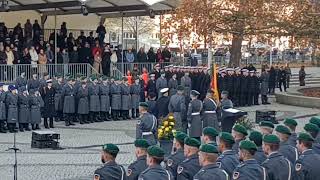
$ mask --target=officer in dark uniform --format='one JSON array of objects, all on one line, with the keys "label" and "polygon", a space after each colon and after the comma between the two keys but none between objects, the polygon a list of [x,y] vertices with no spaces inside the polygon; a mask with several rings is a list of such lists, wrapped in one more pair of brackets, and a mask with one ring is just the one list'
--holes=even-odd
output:
[{"label": "officer in dark uniform", "polygon": [[160,90],[164,88],[168,88],[168,82],[165,77],[165,72],[163,71],[161,71],[161,75],[156,81],[156,88],[158,96],[158,98],[161,97]]},{"label": "officer in dark uniform", "polygon": [[234,71],[234,69],[232,68],[228,68],[226,69],[227,71],[227,75],[225,76],[226,86],[227,84],[226,89],[226,91],[230,92],[229,93],[229,97],[232,101],[234,97]]},{"label": "officer in dark uniform", "polygon": [[217,77],[218,85],[218,90],[220,96],[221,92],[226,90],[226,83],[225,79],[226,73],[224,72],[226,72],[224,67],[220,68],[219,67],[218,74],[218,79]]},{"label": "officer in dark uniform", "polygon": [[238,165],[234,171],[233,176],[234,180],[238,179],[245,180],[265,180],[268,178],[267,175],[265,168],[261,167],[258,162],[254,159],[254,155],[257,149],[256,145],[251,141],[246,140],[242,140],[240,144],[239,149],[240,147],[239,158],[242,162],[242,163]]},{"label": "officer in dark uniform", "polygon": [[40,84],[39,89],[41,89],[47,86],[47,80],[49,80],[49,75],[46,71],[45,73],[44,71],[43,76],[40,80],[39,78],[39,82]]},{"label": "officer in dark uniform", "polygon": [[126,180],[126,172],[123,166],[119,165],[115,162],[115,160],[119,151],[119,149],[116,145],[112,144],[105,144],[103,147],[103,149],[101,155],[101,160],[104,165],[100,168],[97,169],[94,173],[94,180]]},{"label": "officer in dark uniform", "polygon": [[29,79],[27,83],[27,87],[28,91],[36,89],[37,90],[39,89],[40,85],[40,81],[39,81],[37,73],[33,73],[32,78],[33,79]]},{"label": "officer in dark uniform", "polygon": [[134,81],[136,82],[132,85],[131,85],[130,89],[131,99],[132,110],[131,115],[132,113],[132,118],[134,119],[139,117],[139,105],[140,99],[141,87],[139,83],[140,82],[139,78],[136,78]]},{"label": "officer in dark uniform", "polygon": [[1,83],[0,84],[0,133],[7,133],[7,130],[5,128],[5,124],[7,117],[7,113],[5,101],[6,99],[6,94],[7,94],[3,89],[3,85],[5,84]]},{"label": "officer in dark uniform", "polygon": [[92,83],[88,86],[89,98],[89,111],[90,121],[93,122],[101,122],[99,115],[100,111],[100,96],[99,98],[100,92],[100,86],[98,85],[98,81],[97,77],[92,76],[91,79]]},{"label": "officer in dark uniform", "polygon": [[206,96],[204,100],[203,101],[203,108],[201,114],[201,116],[203,124],[203,128],[208,127],[213,127],[217,129],[219,129],[219,124],[216,111],[217,109],[217,104],[213,98],[212,99],[213,92],[212,90],[208,90],[206,93]]},{"label": "officer in dark uniform", "polygon": [[157,111],[156,110],[156,114],[155,116],[159,119],[165,118],[169,113],[168,107],[170,99],[169,96],[169,88],[163,88],[165,89],[161,89],[160,92],[162,95],[161,97],[157,99],[156,103],[156,107],[155,107]]},{"label": "officer in dark uniform", "polygon": [[177,89],[178,85],[177,75],[175,74],[173,74],[172,78],[168,81],[169,95],[171,96],[175,94]]},{"label": "officer in dark uniform", "polygon": [[202,138],[203,142],[206,144],[211,144],[215,146],[217,146],[216,139],[216,138],[219,134],[219,133],[215,128],[211,127],[207,127],[203,129]]},{"label": "officer in dark uniform", "polygon": [[75,99],[76,91],[74,88],[75,79],[73,77],[69,77],[68,79],[68,83],[64,85],[62,89],[61,96],[63,100],[63,110],[64,118],[66,126],[75,125],[72,121],[75,116]]},{"label": "officer in dark uniform", "polygon": [[263,149],[266,154],[267,154],[268,158],[261,165],[265,168],[268,175],[269,179],[288,180],[293,179],[294,176],[293,171],[293,164],[286,158],[280,153],[278,152],[280,145],[280,139],[275,135],[265,135],[263,138]]},{"label": "officer in dark uniform", "polygon": [[135,154],[137,158],[137,160],[129,165],[127,173],[127,180],[138,180],[139,175],[145,170],[147,169],[146,159],[147,157],[147,149],[150,145],[149,144],[146,140],[142,139],[138,139],[134,141],[135,149]]},{"label": "officer in dark uniform", "polygon": [[253,74],[254,80],[254,84],[255,88],[253,89],[255,89],[254,93],[253,98],[254,105],[259,105],[259,95],[261,91],[260,85],[260,81],[259,76],[260,76],[259,72],[255,71],[254,76]]},{"label": "officer in dark uniform", "polygon": [[18,90],[21,92],[18,96],[18,110],[19,114],[18,116],[19,128],[20,132],[24,132],[24,130],[29,131],[30,131],[29,127],[30,119],[30,110],[29,97],[28,92],[26,88],[27,87],[22,87]]},{"label": "officer in dark uniform", "polygon": [[151,92],[148,97],[148,102],[147,100],[148,108],[148,112],[154,115],[158,114],[157,113],[156,104],[156,98],[157,94],[152,92]]},{"label": "officer in dark uniform", "polygon": [[26,76],[25,78],[26,74],[25,72],[21,72],[21,75],[19,77],[18,76],[16,80],[15,85],[18,89],[24,86],[25,88],[27,84],[27,80]]},{"label": "officer in dark uniform", "polygon": [[254,159],[256,159],[260,165],[264,162],[267,158],[262,148],[262,134],[260,132],[256,131],[252,131],[249,136],[249,140],[254,142],[257,146],[257,150],[254,156]]},{"label": "officer in dark uniform", "polygon": [[107,121],[111,120],[110,113],[109,115],[110,107],[110,85],[106,76],[103,76],[102,79],[102,83],[99,84],[100,90],[100,111],[101,119],[105,121]]},{"label": "officer in dark uniform", "polygon": [[239,145],[242,140],[245,140],[247,135],[248,135],[247,130],[245,127],[239,124],[237,124],[233,126],[232,130],[232,134],[234,138],[235,142],[232,147],[232,150],[237,153],[238,153],[239,149]]},{"label": "officer in dark uniform", "polygon": [[149,113],[148,112],[148,104],[144,102],[143,102],[139,104],[139,108],[140,118],[137,124],[137,126],[136,133],[137,131],[136,138],[139,139],[146,139],[150,145],[155,145],[157,142],[157,120],[155,116]]},{"label": "officer in dark uniform", "polygon": [[312,145],[314,141],[314,139],[310,134],[304,133],[300,133],[298,136],[298,142],[297,146],[300,153],[301,153],[299,158],[298,159],[295,163],[295,172],[296,176],[295,179],[300,180],[315,180],[319,179],[320,175],[319,166],[320,159],[320,155],[313,151],[312,149]]},{"label": "officer in dark uniform", "polygon": [[315,139],[313,144],[312,147],[314,152],[318,154],[320,154],[320,145],[316,140],[317,134],[319,133],[320,129],[316,124],[311,123],[307,123],[306,125],[305,123],[304,130],[307,132]]},{"label": "officer in dark uniform", "polygon": [[37,129],[38,128],[39,130],[39,126],[41,123],[41,119],[42,117],[41,112],[41,108],[45,107],[44,106],[44,103],[39,91],[34,89],[33,89],[29,91],[30,95],[30,114],[31,114],[30,118],[31,122],[30,120],[31,125]]},{"label": "officer in dark uniform", "polygon": [[201,144],[197,139],[186,137],[184,141],[184,154],[186,159],[179,164],[177,170],[177,180],[188,180],[193,179],[194,175],[201,169],[199,162],[199,158],[198,154],[199,148]]},{"label": "officer in dark uniform", "polygon": [[122,80],[123,81],[121,85],[120,84],[121,90],[121,112],[123,119],[123,120],[130,119],[131,119],[129,115],[129,111],[131,108],[131,101],[130,90],[130,86],[128,84],[128,80],[125,76]]},{"label": "officer in dark uniform", "polygon": [[62,89],[64,85],[63,78],[62,76],[58,74],[56,77],[56,81],[53,82],[53,87],[54,87],[56,91],[55,98],[55,106],[56,116],[55,121],[57,121],[57,122],[63,119],[63,100],[61,96],[62,94]]},{"label": "officer in dark uniform", "polygon": [[240,106],[247,106],[248,104],[248,100],[249,96],[248,98],[249,88],[248,90],[249,79],[248,72],[250,72],[246,69],[242,69],[243,77],[242,75],[240,80],[241,84],[241,87],[240,92],[241,96],[240,101]]},{"label": "officer in dark uniform", "polygon": [[210,87],[211,79],[211,77],[209,73],[208,72],[209,68],[206,67],[202,68],[203,72],[201,74],[202,77],[199,91],[200,93],[199,99],[202,100],[205,98],[207,91]]},{"label": "officer in dark uniform", "polygon": [[87,82],[81,82],[81,85],[77,91],[78,106],[77,112],[79,116],[80,124],[89,123],[91,122],[86,120],[88,120],[89,110],[89,92]]},{"label": "officer in dark uniform", "polygon": [[219,167],[220,168],[224,170],[228,173],[229,177],[232,177],[233,173],[234,170],[239,163],[238,157],[237,157],[236,153],[232,150],[232,146],[234,143],[235,142],[234,139],[231,134],[226,132],[223,132],[219,134],[218,143],[220,155],[217,160],[217,164]]},{"label": "officer in dark uniform", "polygon": [[239,106],[240,106],[241,92],[241,76],[242,78],[241,72],[239,67],[238,67],[236,68],[235,69],[234,79],[234,83],[233,87],[234,87],[233,93],[234,91],[233,101],[236,107]]},{"label": "officer in dark uniform", "polygon": [[[47,86],[42,88],[40,91],[40,93],[44,102],[43,112],[44,124],[45,128],[54,128],[53,122],[53,118],[55,117],[55,96],[56,91],[54,87],[53,88],[52,80],[50,79],[46,81],[47,85]],[[48,122],[48,118],[49,120],[49,125]]]},{"label": "officer in dark uniform", "polygon": [[285,125],[290,129],[291,133],[290,137],[289,137],[288,141],[291,146],[296,147],[297,137],[297,135],[295,131],[296,131],[296,127],[298,124],[295,120],[290,118],[286,118],[284,122],[284,126]]},{"label": "officer in dark uniform", "polygon": [[147,89],[147,96],[150,96],[151,93],[157,94],[157,88],[155,78],[155,74],[150,74],[150,79],[147,84],[146,91]]},{"label": "officer in dark uniform", "polygon": [[248,106],[252,106],[254,104],[253,99],[254,101],[254,95],[256,92],[256,77],[254,76],[255,72],[256,71],[250,71],[250,76],[248,78],[248,86],[246,87],[248,90]]},{"label": "officer in dark uniform", "polygon": [[198,91],[194,90],[192,90],[191,93],[190,98],[191,96],[191,102],[190,102],[188,107],[187,118],[189,130],[189,136],[197,139],[200,140],[200,136],[202,135],[202,123],[200,113],[202,109],[202,101],[198,99],[197,99],[200,94]]},{"label": "officer in dark uniform", "polygon": [[170,97],[169,105],[168,106],[169,113],[172,113],[174,117],[175,121],[175,129],[183,131],[185,131],[185,129],[183,125],[185,119],[186,109],[186,102],[185,104],[186,99],[184,93],[184,87],[181,85],[177,87],[177,93]]},{"label": "officer in dark uniform", "polygon": [[288,139],[289,138],[291,134],[290,129],[283,125],[279,125],[275,128],[276,134],[279,138],[281,142],[280,141],[280,145],[279,152],[293,164],[298,158],[298,151],[296,147],[290,145]]},{"label": "officer in dark uniform", "polygon": [[16,124],[18,121],[18,99],[17,88],[13,85],[9,85],[8,89],[9,89],[10,92],[7,92],[6,98],[5,102],[7,111],[7,126],[9,130],[10,133],[18,132],[14,129],[16,128]]},{"label": "officer in dark uniform", "polygon": [[164,155],[165,153],[163,149],[157,146],[150,146],[147,150],[147,154],[148,154],[147,158],[147,162],[148,168],[140,174],[138,179],[141,180],[157,179],[158,180],[170,180],[173,178],[170,172],[166,170],[160,165],[161,163],[164,159]]},{"label": "officer in dark uniform", "polygon": [[219,167],[216,163],[216,161],[218,157],[218,150],[215,145],[209,144],[203,144],[205,145],[201,145],[199,153],[199,162],[202,167],[199,172],[195,175],[193,179],[196,180],[211,180],[215,179],[224,180],[229,180],[229,176],[225,170],[219,168]]},{"label": "officer in dark uniform", "polygon": [[169,156],[168,157],[165,161],[166,163],[166,169],[171,172],[171,173],[173,176],[175,180],[177,176],[177,169],[179,164],[185,159],[184,154],[184,139],[188,137],[184,132],[178,131],[177,131],[174,137],[174,141],[173,145],[174,149],[174,153]]}]

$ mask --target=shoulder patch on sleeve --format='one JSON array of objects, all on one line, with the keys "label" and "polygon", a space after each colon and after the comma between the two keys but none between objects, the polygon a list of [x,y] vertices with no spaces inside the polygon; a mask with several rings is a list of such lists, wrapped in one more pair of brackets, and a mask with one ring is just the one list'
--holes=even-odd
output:
[{"label": "shoulder patch on sleeve", "polygon": [[220,169],[221,167],[221,162],[216,162],[216,164],[217,164]]},{"label": "shoulder patch on sleeve", "polygon": [[182,173],[184,168],[180,166],[177,168],[177,173],[180,174]]},{"label": "shoulder patch on sleeve", "polygon": [[234,172],[233,175],[233,179],[238,179],[240,175],[240,173],[238,172]]},{"label": "shoulder patch on sleeve", "polygon": [[130,169],[128,169],[127,172],[127,176],[130,176],[132,174],[132,170]]},{"label": "shoulder patch on sleeve", "polygon": [[100,180],[100,175],[99,174],[95,174],[94,176],[94,180]]},{"label": "shoulder patch on sleeve", "polygon": [[168,159],[167,162],[167,166],[170,167],[172,166],[173,162],[173,160],[172,159]]},{"label": "shoulder patch on sleeve", "polygon": [[302,167],[302,164],[298,163],[296,163],[295,167],[296,171],[300,171]]}]

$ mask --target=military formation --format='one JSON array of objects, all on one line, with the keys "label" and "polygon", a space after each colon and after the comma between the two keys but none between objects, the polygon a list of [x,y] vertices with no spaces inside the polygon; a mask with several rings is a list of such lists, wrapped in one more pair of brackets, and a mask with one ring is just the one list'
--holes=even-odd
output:
[{"label": "military formation", "polygon": [[[237,180],[317,180],[320,176],[319,166],[320,158],[320,117],[312,117],[304,127],[304,132],[296,134],[297,121],[293,119],[285,119],[284,124],[276,126],[269,121],[263,121],[258,124],[259,131],[255,130],[248,130],[243,126],[239,124],[234,125],[231,133],[227,132],[220,132],[216,129],[212,127],[207,127],[203,129],[201,136],[201,141],[183,132],[177,131],[174,135],[172,151],[169,156],[165,156],[166,152],[161,147],[156,144],[150,144],[149,138],[136,139],[134,143],[135,149],[136,160],[128,166],[126,172],[123,167],[115,163],[116,154],[119,150],[118,146],[107,144],[103,147],[102,156],[102,162],[106,163],[95,172],[94,179],[98,180],[104,179],[153,180],[151,179],[168,180],[228,180],[230,179]],[[145,112],[146,110],[146,104],[141,104]]]}]

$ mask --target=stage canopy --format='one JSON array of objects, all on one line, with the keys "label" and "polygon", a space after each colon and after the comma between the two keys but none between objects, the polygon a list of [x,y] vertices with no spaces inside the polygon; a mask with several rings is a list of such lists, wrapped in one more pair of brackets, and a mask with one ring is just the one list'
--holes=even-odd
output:
[{"label": "stage canopy", "polygon": [[137,16],[141,16],[150,15],[150,9],[155,15],[159,14],[164,13],[169,10],[175,9],[178,5],[180,0],[9,0],[8,7],[9,12],[16,11],[34,10],[42,15],[46,16],[63,15],[82,14],[83,12],[81,9],[82,6],[85,6],[89,13],[93,13],[97,15],[102,17]]}]

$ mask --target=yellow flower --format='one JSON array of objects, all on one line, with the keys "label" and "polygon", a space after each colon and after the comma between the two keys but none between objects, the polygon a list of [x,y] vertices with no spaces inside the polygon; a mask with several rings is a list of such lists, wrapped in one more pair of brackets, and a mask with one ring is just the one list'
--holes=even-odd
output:
[{"label": "yellow flower", "polygon": [[170,122],[169,125],[174,126],[176,124],[174,122]]},{"label": "yellow flower", "polygon": [[159,133],[163,133],[163,130],[162,129],[158,129],[158,131]]},{"label": "yellow flower", "polygon": [[168,118],[169,120],[173,120],[175,118],[173,116],[169,116]]},{"label": "yellow flower", "polygon": [[166,127],[165,130],[167,132],[171,129],[168,127]]},{"label": "yellow flower", "polygon": [[168,121],[164,121],[163,124],[164,126],[168,126],[169,122]]}]

